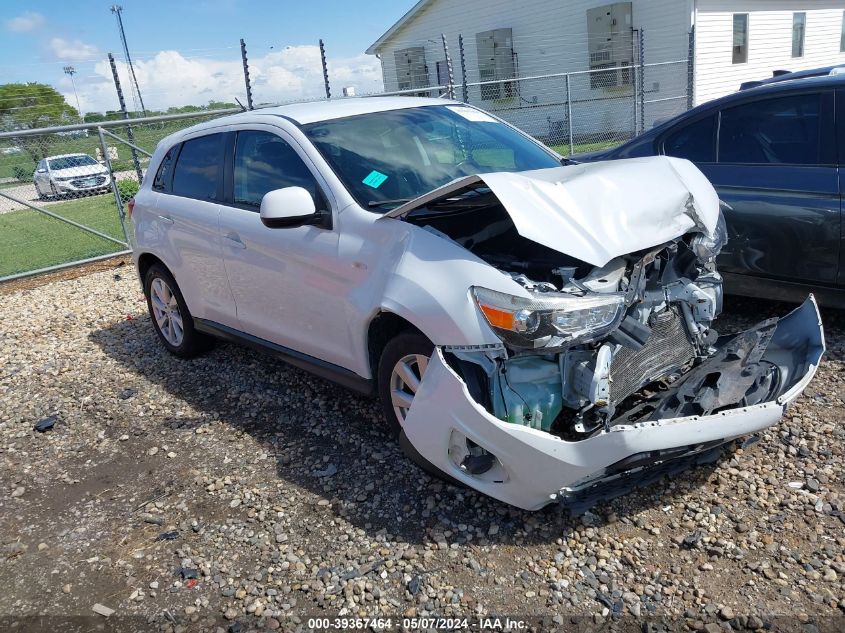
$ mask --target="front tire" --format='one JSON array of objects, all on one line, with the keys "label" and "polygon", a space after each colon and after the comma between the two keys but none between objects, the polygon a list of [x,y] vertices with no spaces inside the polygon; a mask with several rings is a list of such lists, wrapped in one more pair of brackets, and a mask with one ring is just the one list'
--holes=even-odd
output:
[{"label": "front tire", "polygon": [[165,348],[172,354],[181,358],[191,358],[209,349],[212,339],[208,336],[196,331],[192,317],[176,282],[170,272],[162,264],[155,264],[150,267],[145,276],[144,287],[148,308],[155,331]]},{"label": "front tire", "polygon": [[400,334],[388,342],[383,351],[379,362],[378,379],[379,396],[383,407],[385,417],[393,433],[398,436],[433,352],[435,346],[423,335],[416,332],[406,332]]},{"label": "front tire", "polygon": [[442,471],[427,460],[417,451],[403,430],[403,424],[426,370],[428,363],[434,352],[434,344],[427,338],[418,332],[405,332],[390,340],[382,352],[378,372],[378,390],[385,417],[393,434],[398,437],[400,447],[405,455],[415,464],[430,475],[461,487],[461,483]]}]

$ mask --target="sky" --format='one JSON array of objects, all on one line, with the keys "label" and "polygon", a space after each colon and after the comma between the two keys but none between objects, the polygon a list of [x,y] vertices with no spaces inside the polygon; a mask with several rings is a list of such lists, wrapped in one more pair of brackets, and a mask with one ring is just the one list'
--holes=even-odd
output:
[{"label": "sky", "polygon": [[[205,105],[209,100],[246,102],[239,43],[240,37],[246,40],[255,103],[263,103],[324,97],[318,41],[324,39],[333,94],[340,94],[343,86],[354,86],[358,94],[382,90],[380,62],[363,51],[412,6],[416,0],[295,0],[191,0],[122,0],[124,30],[144,103],[150,110],[185,105]],[[75,108],[77,95],[82,112],[113,110],[119,108],[106,53],[114,53],[129,110],[139,109],[131,91],[115,15],[110,11],[111,3],[104,0],[6,0],[0,4],[0,83],[36,81],[54,85]],[[76,96],[70,77],[62,72],[65,65],[73,65]]]}]

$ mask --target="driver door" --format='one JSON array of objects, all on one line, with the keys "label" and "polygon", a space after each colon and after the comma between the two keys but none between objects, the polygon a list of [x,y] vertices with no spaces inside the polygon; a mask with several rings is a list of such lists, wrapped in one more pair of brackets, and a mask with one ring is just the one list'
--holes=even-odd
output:
[{"label": "driver door", "polygon": [[241,330],[250,335],[343,367],[351,366],[351,353],[343,299],[348,293],[344,279],[348,276],[340,270],[337,256],[338,238],[336,231],[314,226],[268,228],[261,221],[259,214],[262,197],[269,191],[292,186],[303,187],[314,197],[317,208],[328,208],[323,189],[290,140],[281,136],[276,129],[242,129],[229,134],[226,171],[226,199],[220,214],[220,235],[225,266],[236,305],[237,317]]}]

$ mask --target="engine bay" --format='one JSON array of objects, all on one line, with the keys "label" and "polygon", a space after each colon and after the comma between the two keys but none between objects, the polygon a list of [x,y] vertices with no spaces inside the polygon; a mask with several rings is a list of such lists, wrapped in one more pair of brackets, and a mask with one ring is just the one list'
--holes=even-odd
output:
[{"label": "engine bay", "polygon": [[764,358],[777,321],[773,319],[735,337],[722,337],[711,327],[722,308],[722,281],[713,262],[723,242],[695,232],[649,249],[614,258],[602,266],[591,265],[520,236],[506,211],[489,189],[476,188],[430,204],[410,214],[405,220],[458,244],[518,283],[533,298],[508,308],[508,298],[484,289],[474,290],[480,308],[504,344],[496,349],[444,348],[449,364],[461,376],[474,400],[502,421],[534,428],[574,442],[618,426],[687,415],[706,415],[731,407],[761,402],[777,391],[782,382],[778,364]]}]

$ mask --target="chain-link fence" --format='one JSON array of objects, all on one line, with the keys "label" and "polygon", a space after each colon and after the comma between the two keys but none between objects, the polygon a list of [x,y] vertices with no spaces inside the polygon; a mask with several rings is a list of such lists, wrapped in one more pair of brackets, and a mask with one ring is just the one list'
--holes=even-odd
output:
[{"label": "chain-link fence", "polygon": [[181,115],[175,120],[154,120],[134,122],[130,128],[122,123],[79,125],[78,129],[57,131],[27,130],[0,138],[0,278],[4,280],[55,269],[71,263],[86,262],[127,252],[130,224],[125,221],[124,205],[137,191],[153,150],[162,138],[191,124],[209,118],[208,114]]},{"label": "chain-link fence", "polygon": [[[254,107],[314,99],[388,95],[448,97],[480,107],[519,127],[565,156],[603,149],[622,142],[692,106],[690,60],[670,57],[679,47],[660,48],[661,37],[652,38],[651,63],[646,63],[644,33],[628,31],[611,64],[594,56],[592,41],[565,43],[528,34],[511,39],[510,29],[499,29],[470,38],[445,36],[394,43],[394,49],[374,60],[389,91],[373,79],[372,67],[362,74],[347,60],[328,58],[322,45],[290,47],[249,59],[242,39],[239,59],[217,73],[221,93],[201,94],[216,97],[204,105],[168,106],[179,90],[172,88],[159,110],[149,110],[149,102],[165,98],[151,90],[146,111],[131,114],[120,85],[139,88],[133,72],[110,54],[89,89],[102,91],[109,75],[119,109],[84,114],[91,123],[76,123],[83,115],[60,94],[44,84],[0,84],[0,281],[127,251],[130,226],[124,222],[123,203],[135,193],[156,144],[167,135],[198,121],[236,111],[234,87],[246,93],[243,102]],[[179,59],[158,60],[158,53],[152,61],[140,61],[142,89],[148,63],[181,63]],[[298,85],[297,94],[279,100],[280,86]],[[526,56],[532,50],[545,51],[540,56]],[[131,128],[122,120],[131,117]]]}]

